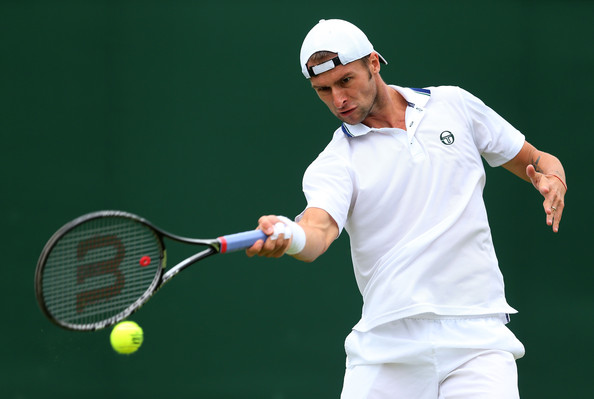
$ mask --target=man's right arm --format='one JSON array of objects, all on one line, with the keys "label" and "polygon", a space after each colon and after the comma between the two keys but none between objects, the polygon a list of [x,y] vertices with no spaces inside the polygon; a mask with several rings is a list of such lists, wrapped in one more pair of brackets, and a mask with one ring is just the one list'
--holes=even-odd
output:
[{"label": "man's right arm", "polygon": [[[334,220],[325,210],[318,208],[307,208],[303,214],[301,219],[297,224],[304,230],[306,239],[304,248],[298,253],[291,256],[306,262],[312,262],[326,251],[334,240],[338,237],[339,230],[337,224]],[[285,254],[291,243],[291,238],[287,239],[281,234],[276,240],[270,237],[265,241],[260,240],[250,248],[246,250],[246,254],[251,257],[255,255],[269,257],[279,257]],[[274,233],[274,225],[281,221],[278,217],[274,215],[260,217],[258,228],[270,236]]]}]

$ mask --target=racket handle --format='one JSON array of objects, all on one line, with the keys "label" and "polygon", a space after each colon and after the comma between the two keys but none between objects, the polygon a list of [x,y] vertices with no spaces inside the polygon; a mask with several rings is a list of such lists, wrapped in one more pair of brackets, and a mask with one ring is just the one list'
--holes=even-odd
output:
[{"label": "racket handle", "polygon": [[260,230],[253,230],[224,236],[217,238],[220,243],[220,253],[224,253],[236,251],[246,249],[250,247],[259,240],[266,240],[268,236],[264,232]]}]

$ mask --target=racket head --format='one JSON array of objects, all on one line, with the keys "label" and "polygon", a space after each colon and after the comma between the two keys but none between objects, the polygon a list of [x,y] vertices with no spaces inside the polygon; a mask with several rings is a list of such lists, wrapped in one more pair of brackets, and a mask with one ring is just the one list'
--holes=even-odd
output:
[{"label": "racket head", "polygon": [[119,211],[100,211],[84,215],[66,224],[51,237],[41,253],[35,272],[35,288],[37,300],[42,310],[51,321],[64,328],[79,331],[92,331],[112,325],[126,318],[145,303],[161,284],[163,271],[166,265],[166,251],[161,233],[145,219],[130,213]]}]

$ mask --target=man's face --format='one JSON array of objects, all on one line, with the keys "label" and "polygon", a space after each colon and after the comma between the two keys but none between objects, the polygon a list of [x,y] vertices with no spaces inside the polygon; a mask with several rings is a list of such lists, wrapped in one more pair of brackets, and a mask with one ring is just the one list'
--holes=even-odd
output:
[{"label": "man's face", "polygon": [[[325,103],[333,114],[340,120],[352,125],[363,122],[371,112],[375,103],[377,94],[377,87],[371,71],[370,66],[362,61],[358,60],[345,65],[339,65],[329,71],[323,73],[310,79],[311,84],[321,100]],[[326,61],[326,59],[316,63],[317,64]],[[328,59],[332,59],[331,55]]]}]

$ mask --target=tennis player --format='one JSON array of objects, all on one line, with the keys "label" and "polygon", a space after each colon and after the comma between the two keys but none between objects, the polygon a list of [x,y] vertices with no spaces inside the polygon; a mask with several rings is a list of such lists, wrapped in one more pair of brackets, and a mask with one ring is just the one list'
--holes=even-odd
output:
[{"label": "tennis player", "polygon": [[560,160],[528,143],[525,136],[475,96],[458,87],[407,88],[383,83],[379,69],[388,62],[375,50],[363,31],[343,20],[322,20],[308,33],[302,45],[300,57],[301,69],[320,99],[342,123],[326,147],[305,171],[302,184],[308,206],[294,221],[282,216],[270,215],[259,218],[259,227],[270,237],[247,250],[248,256],[280,257],[286,253],[304,261],[312,261],[323,254],[344,229],[349,233],[354,273],[364,301],[361,318],[344,341],[347,357],[342,399],[379,398],[429,399],[444,398],[519,398],[516,360],[524,355],[524,346],[505,325],[515,311],[505,299],[503,278],[496,258],[482,194],[486,178],[481,157],[492,167],[501,166],[534,185],[543,197],[546,222],[557,233],[563,212],[567,180]]}]

